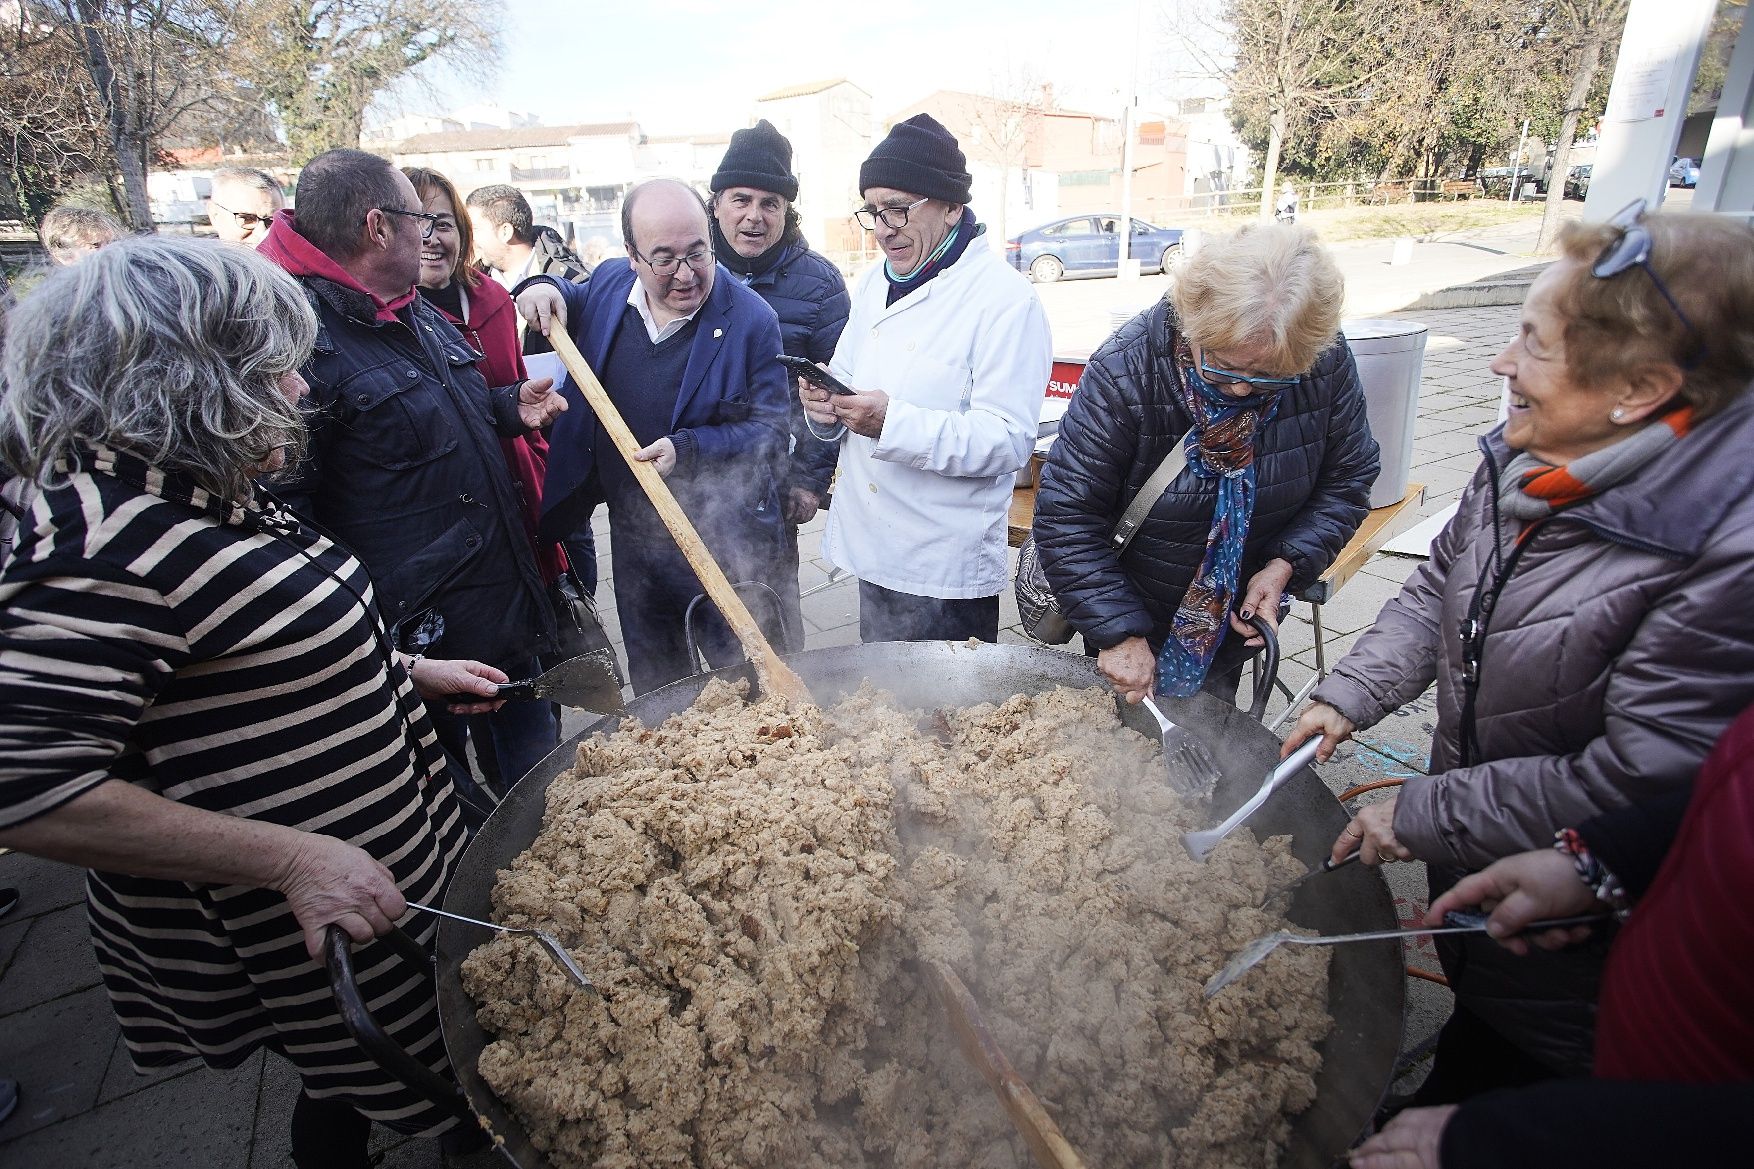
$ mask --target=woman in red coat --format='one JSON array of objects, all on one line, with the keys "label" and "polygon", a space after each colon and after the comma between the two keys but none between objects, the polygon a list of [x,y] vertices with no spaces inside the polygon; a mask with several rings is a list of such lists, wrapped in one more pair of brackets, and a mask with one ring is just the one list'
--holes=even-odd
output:
[{"label": "woman in red coat", "polygon": [[[426,213],[439,217],[432,233],[422,241],[419,282],[421,295],[441,311],[484,358],[478,366],[488,385],[509,385],[526,379],[514,307],[507,291],[469,265],[473,244],[469,218],[458,211],[464,204],[452,182],[431,168],[407,167],[403,171],[411,181]],[[508,788],[558,744],[559,723],[553,705],[543,702],[508,702],[497,713],[439,727],[441,740],[457,765],[467,767],[466,742],[470,729],[474,731],[478,756],[490,780]],[[521,514],[543,581],[553,584],[567,568],[560,545],[538,543],[537,532],[547,451],[546,440],[536,432],[519,438],[499,440],[521,498]]]}]

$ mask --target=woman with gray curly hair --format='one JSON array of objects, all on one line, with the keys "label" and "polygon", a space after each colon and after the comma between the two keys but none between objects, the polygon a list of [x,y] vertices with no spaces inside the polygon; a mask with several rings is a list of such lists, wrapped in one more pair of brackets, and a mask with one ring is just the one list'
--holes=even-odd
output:
[{"label": "woman with gray curly hair", "polygon": [[[1343,277],[1309,229],[1283,224],[1256,224],[1208,242],[1181,270],[1168,297],[1125,325],[1091,356],[1043,471],[1033,529],[1040,562],[1061,612],[1097,657],[1100,671],[1129,702],[1150,694],[1182,698],[1203,687],[1234,698],[1242,664],[1259,640],[1239,617],[1257,616],[1276,627],[1288,591],[1310,584],[1324,571],[1362,523],[1378,461],[1351,352],[1339,332]],[[1161,466],[1169,475],[1125,547],[1116,549],[1116,527]]]},{"label": "woman with gray curly hair", "polygon": [[[141,1071],[196,1057],[230,1068],[263,1046],[293,1062],[305,1086],[293,1111],[293,1157],[298,1166],[363,1167],[370,1119],[431,1135],[455,1122],[362,1059],[334,1007],[319,957],[331,925],[353,938],[360,987],[391,1034],[437,1072],[447,1070],[429,989],[382,944],[370,944],[415,902],[438,899],[465,840],[456,800],[419,695],[459,697],[470,711],[490,709],[499,672],[478,663],[401,659],[387,638],[362,564],[253,484],[296,463],[304,446],[299,369],[316,339],[316,320],[296,282],[253,252],[208,242],[145,237],[121,241],[49,277],[16,312],[0,372],[0,457],[38,489],[0,576],[0,846],[87,867],[92,942],[131,1056]],[[408,928],[429,941],[424,919]]]}]

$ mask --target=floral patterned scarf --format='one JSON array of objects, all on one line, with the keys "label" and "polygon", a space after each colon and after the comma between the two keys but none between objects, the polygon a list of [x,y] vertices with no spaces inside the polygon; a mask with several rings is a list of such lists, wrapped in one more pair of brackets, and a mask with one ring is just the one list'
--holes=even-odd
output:
[{"label": "floral patterned scarf", "polygon": [[1156,692],[1165,697],[1187,697],[1198,691],[1228,627],[1228,616],[1238,587],[1242,558],[1256,500],[1255,439],[1275,415],[1283,391],[1232,399],[1200,378],[1186,339],[1180,340],[1176,361],[1182,381],[1178,388],[1195,424],[1187,439],[1187,466],[1203,479],[1218,479],[1216,506],[1204,556],[1172,620],[1170,634],[1159,653]]}]

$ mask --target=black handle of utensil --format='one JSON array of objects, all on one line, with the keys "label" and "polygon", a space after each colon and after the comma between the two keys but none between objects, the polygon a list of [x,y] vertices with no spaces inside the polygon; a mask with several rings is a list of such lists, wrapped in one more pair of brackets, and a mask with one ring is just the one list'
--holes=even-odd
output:
[{"label": "black handle of utensil", "polygon": [[[350,937],[339,926],[331,924],[326,929],[324,955],[333,996],[339,1009],[344,1026],[361,1048],[383,1069],[438,1107],[470,1123],[475,1117],[458,1085],[414,1058],[379,1025],[367,1007],[355,977]],[[423,946],[397,926],[381,936],[402,959],[422,971],[432,986],[432,958]]]},{"label": "black handle of utensil", "polygon": [[[696,615],[698,610],[710,600],[706,594],[698,594],[689,603],[684,612],[684,627],[685,645],[691,667],[698,672],[705,672],[710,666],[700,648],[696,628]],[[732,585],[733,590],[741,596],[746,592],[758,599],[761,606],[767,609],[766,615],[776,624],[780,619],[781,605],[777,592],[764,582],[744,581]],[[758,624],[762,624],[764,633],[768,632],[769,625],[757,617]],[[771,640],[780,640],[776,635]]]},{"label": "black handle of utensil", "polygon": [[1256,677],[1252,701],[1248,712],[1251,718],[1264,723],[1267,704],[1279,674],[1281,655],[1275,628],[1258,614],[1240,618],[1252,627],[1263,641],[1262,662]]},{"label": "black handle of utensil", "polygon": [[1329,873],[1346,866],[1360,859],[1361,855],[1361,849],[1356,849],[1337,861],[1330,857],[1323,860],[1319,867],[1322,872]]},{"label": "black handle of utensil", "polygon": [[526,679],[518,681],[499,684],[495,697],[500,700],[513,701],[533,700],[537,698],[535,687],[537,679]]}]

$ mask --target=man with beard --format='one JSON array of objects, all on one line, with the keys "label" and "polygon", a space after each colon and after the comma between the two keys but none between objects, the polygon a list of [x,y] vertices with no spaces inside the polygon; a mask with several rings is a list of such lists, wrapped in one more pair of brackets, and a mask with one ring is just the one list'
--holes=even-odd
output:
[{"label": "man with beard", "polygon": [[[712,238],[718,261],[764,299],[779,317],[784,353],[826,364],[832,357],[851,307],[842,274],[804,239],[794,205],[800,184],[791,170],[792,144],[765,118],[754,127],[736,131],[711,183]],[[798,587],[798,526],[809,521],[826,502],[839,448],[812,433],[796,394],[791,397],[791,448],[782,495],[784,541],[776,571],[784,625],[783,652],[798,652],[805,647]]]}]

